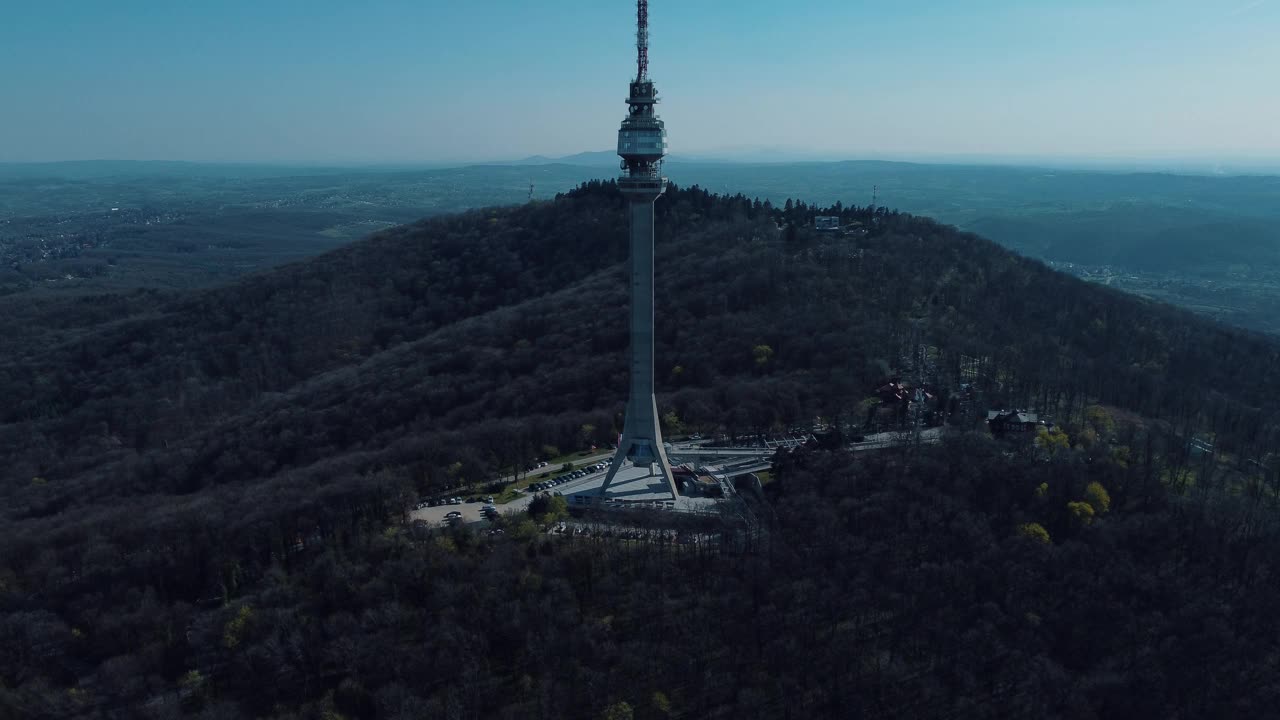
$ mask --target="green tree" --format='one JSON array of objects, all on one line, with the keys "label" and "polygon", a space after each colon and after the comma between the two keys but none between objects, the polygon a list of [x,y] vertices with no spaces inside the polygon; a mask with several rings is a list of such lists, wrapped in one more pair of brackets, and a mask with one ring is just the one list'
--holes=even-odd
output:
[{"label": "green tree", "polygon": [[205,681],[204,675],[198,669],[193,669],[184,674],[179,681],[179,685],[183,692],[187,694],[193,694],[198,692],[204,687]]},{"label": "green tree", "polygon": [[248,604],[240,607],[234,617],[224,626],[223,639],[223,645],[228,649],[234,649],[239,646],[247,633],[254,616],[252,608]]},{"label": "green tree", "polygon": [[607,707],[602,715],[602,720],[633,720],[634,716],[634,711],[631,705],[625,701],[620,701]]},{"label": "green tree", "polygon": [[1095,514],[1094,508],[1088,502],[1078,501],[1072,501],[1067,504],[1067,509],[1073,520],[1081,525],[1090,525],[1093,521]]},{"label": "green tree", "polygon": [[1114,420],[1110,412],[1100,405],[1089,405],[1084,411],[1086,423],[1094,429],[1103,439],[1107,439],[1111,438],[1115,430],[1115,425]]},{"label": "green tree", "polygon": [[762,369],[768,366],[774,355],[774,351],[768,344],[759,344],[754,347],[752,352],[755,363],[757,367]]},{"label": "green tree", "polygon": [[545,493],[539,493],[531,500],[527,511],[530,517],[540,523],[549,523],[558,521],[568,516],[568,506],[567,501],[562,495],[552,495]]},{"label": "green tree", "polygon": [[1111,504],[1111,499],[1108,492],[1101,483],[1095,481],[1090,483],[1085,487],[1084,497],[1085,501],[1093,508],[1096,513],[1100,514],[1108,512]]},{"label": "green tree", "polygon": [[880,399],[876,397],[866,397],[858,405],[855,411],[855,418],[862,421],[864,427],[870,427],[874,418],[875,413],[882,403]]},{"label": "green tree", "polygon": [[1130,463],[1132,453],[1130,447],[1126,446],[1119,446],[1111,449],[1109,460],[1120,468],[1128,468]]},{"label": "green tree", "polygon": [[1027,537],[1044,544],[1051,544],[1051,539],[1049,533],[1041,524],[1032,522],[1030,523],[1024,523],[1017,526],[1017,532],[1020,536]]},{"label": "green tree", "polygon": [[1069,436],[1059,428],[1055,428],[1050,430],[1042,426],[1037,429],[1037,436],[1035,440],[1036,447],[1046,451],[1051,457],[1056,455],[1059,452],[1070,448]]},{"label": "green tree", "polygon": [[1087,427],[1080,431],[1077,437],[1079,441],[1079,446],[1090,450],[1099,440],[1099,435],[1097,431],[1091,427]]}]

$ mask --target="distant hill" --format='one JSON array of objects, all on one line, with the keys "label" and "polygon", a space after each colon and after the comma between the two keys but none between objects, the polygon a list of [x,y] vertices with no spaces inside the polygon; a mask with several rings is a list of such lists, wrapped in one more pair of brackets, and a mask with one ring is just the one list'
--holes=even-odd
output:
[{"label": "distant hill", "polygon": [[618,167],[619,158],[615,151],[583,152],[566,156],[551,158],[544,156],[533,156],[516,161],[510,164],[519,165],[533,165],[562,164],[592,167]]}]

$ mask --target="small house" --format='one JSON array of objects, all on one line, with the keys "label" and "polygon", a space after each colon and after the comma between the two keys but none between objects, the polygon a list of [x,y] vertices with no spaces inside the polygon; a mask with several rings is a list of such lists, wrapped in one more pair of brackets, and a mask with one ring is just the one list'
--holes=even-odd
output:
[{"label": "small house", "polygon": [[1033,433],[1044,424],[1037,414],[1024,411],[1014,411],[994,410],[987,413],[987,421],[989,428],[993,435],[999,435]]}]

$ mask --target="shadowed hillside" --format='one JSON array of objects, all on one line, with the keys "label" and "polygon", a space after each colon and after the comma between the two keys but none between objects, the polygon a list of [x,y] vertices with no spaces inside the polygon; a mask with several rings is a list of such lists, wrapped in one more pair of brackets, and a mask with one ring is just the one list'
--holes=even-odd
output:
[{"label": "shadowed hillside", "polygon": [[[523,634],[547,623],[584,628],[562,642],[641,642],[643,606],[622,605],[607,622],[597,611],[664,570],[657,560],[614,571],[572,552],[563,558],[528,532],[488,557],[491,542],[460,536],[420,556],[388,525],[415,499],[463,481],[483,481],[538,456],[544,446],[575,448],[616,438],[626,381],[623,203],[612,183],[591,183],[552,202],[426,220],[223,288],[185,295],[140,294],[46,302],[30,309],[49,329],[34,331],[15,318],[0,368],[0,452],[4,473],[0,596],[9,612],[0,669],[10,707],[41,707],[46,716],[75,714],[76,704],[51,688],[82,684],[87,698],[130,704],[178,689],[193,712],[239,701],[259,714],[328,696],[354,717],[372,717],[394,691],[376,656],[400,642],[390,636],[359,649],[338,649],[360,623],[425,631],[416,612],[451,613],[478,603],[489,650],[422,661],[441,677],[468,677],[512,703],[454,698],[439,687],[416,695],[527,717],[534,706],[565,715],[553,697],[581,696],[589,686],[617,696],[621,676],[586,678],[587,665],[527,671],[509,658],[532,652],[565,653]],[[1198,489],[1231,489],[1275,446],[1280,390],[1277,342],[1059,274],[974,235],[885,209],[784,207],[674,187],[658,204],[658,402],[668,421],[738,436],[825,419],[851,418],[879,381],[898,370],[914,322],[932,349],[941,394],[980,381],[990,403],[1039,407],[1095,438],[1053,457],[1001,452],[975,440],[973,472],[924,513],[975,523],[974,547],[1003,543],[1016,524],[1035,520],[1053,537],[1099,543],[1066,508],[1094,480],[1113,488],[1120,505],[1157,512],[1186,475],[1186,436],[1208,431],[1238,465],[1215,486],[1202,468]],[[966,464],[967,445],[950,445],[902,465],[873,463],[865,471],[783,467],[777,537],[795,562],[773,594],[745,579],[784,560],[747,554],[718,576],[701,556],[672,558],[692,578],[705,571],[707,586],[675,586],[670,631],[714,647],[727,631],[707,629],[724,607],[694,606],[703,593],[750,600],[776,633],[811,632],[851,687],[878,676],[881,714],[912,691],[912,673],[961,651],[929,633],[880,624],[895,602],[876,596],[850,617],[807,591],[805,577],[825,566],[807,548],[853,547],[863,520],[830,519],[830,537],[811,536],[793,499],[842,478],[840,513],[857,513],[858,503],[911,503],[947,469]],[[535,591],[511,608],[457,579],[479,572],[489,587],[506,587],[525,546],[547,558]],[[884,568],[904,594],[923,591],[908,565],[942,561],[943,534],[969,531],[945,524]],[[839,655],[845,633],[918,648],[889,678],[869,669],[874,655]],[[699,682],[679,693],[688,717],[708,717],[739,702]],[[299,535],[316,536],[340,555],[289,558],[287,546]],[[855,232],[825,235],[808,229],[815,213],[839,214]],[[535,612],[526,603],[552,602],[564,616],[503,624],[496,616]],[[1072,654],[1045,641],[1045,652],[1047,684]],[[1097,420],[1098,403],[1139,421],[1126,430]],[[809,612],[807,629],[759,608],[786,606]],[[254,677],[266,666],[285,674],[277,691],[257,686]],[[389,598],[408,604],[374,620],[358,613]],[[843,690],[830,688],[800,705],[831,710]],[[928,693],[999,694],[964,680]],[[983,656],[1009,678],[1020,663],[1008,655]],[[326,625],[287,625],[296,604]],[[884,520],[893,537],[908,538],[918,525]],[[1031,563],[1028,546],[1013,544],[996,552]],[[782,689],[752,679],[752,691],[775,699]],[[1057,494],[1040,506],[1034,489],[1043,481]],[[970,608],[937,624],[978,621]],[[698,655],[727,675],[741,668]],[[602,649],[595,662],[608,664],[618,651]],[[865,578],[849,585],[870,593],[876,584]],[[1023,478],[997,493],[998,477]],[[660,675],[643,702],[674,676]],[[794,659],[798,647],[769,650]],[[908,487],[890,480],[904,467]],[[964,602],[995,602],[979,592]]]}]

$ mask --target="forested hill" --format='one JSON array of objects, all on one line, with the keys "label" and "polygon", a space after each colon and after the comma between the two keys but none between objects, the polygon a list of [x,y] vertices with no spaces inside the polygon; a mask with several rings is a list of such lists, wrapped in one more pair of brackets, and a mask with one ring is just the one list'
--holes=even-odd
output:
[{"label": "forested hill", "polygon": [[[11,318],[0,376],[0,449],[16,480],[4,489],[18,515],[40,514],[107,494],[196,490],[216,483],[254,481],[364,453],[380,458],[372,466],[415,464],[420,478],[460,460],[476,475],[523,449],[500,447],[512,424],[525,443],[567,445],[588,419],[602,440],[612,437],[624,387],[625,236],[620,198],[612,184],[592,184],[553,202],[464,214],[391,230],[327,255],[208,292],[148,305],[143,298],[89,298],[33,308],[31,318]],[[1097,400],[1176,422],[1181,430],[1212,429],[1245,450],[1265,443],[1280,400],[1277,343],[1066,277],[982,240],[918,218],[862,208],[825,209],[866,227],[867,235],[827,236],[778,226],[807,226],[816,208],[777,209],[691,189],[674,189],[659,203],[658,356],[661,403],[691,425],[725,425],[740,433],[853,407],[878,379],[894,371],[914,319],[958,382],[961,358],[978,359],[1010,404],[1075,408]],[[460,433],[477,441],[436,443],[437,433]],[[754,362],[758,344],[772,349],[767,365]]]},{"label": "forested hill", "polygon": [[[625,234],[622,199],[613,183],[592,183],[550,202],[435,219],[387,231],[319,258],[194,295],[141,294],[47,302],[6,320],[0,367],[0,501],[0,599],[15,618],[0,637],[15,654],[0,657],[0,681],[40,695],[47,685],[136,674],[162,685],[211,662],[175,623],[223,621],[222,615],[192,609],[212,597],[228,607],[279,568],[286,539],[319,528],[336,546],[375,534],[412,499],[462,481],[485,480],[537,456],[543,447],[577,448],[616,437],[626,385]],[[668,422],[738,435],[851,414],[883,378],[898,371],[914,326],[935,352],[941,393],[979,382],[989,403],[1041,407],[1069,424],[1098,402],[1145,418],[1152,447],[1176,454],[1194,432],[1215,432],[1219,448],[1242,461],[1261,460],[1275,443],[1280,406],[1280,344],[1068,277],[976,237],[924,219],[871,208],[780,207],[674,187],[658,204],[658,402]],[[852,233],[823,235],[810,230],[813,214],[839,214]],[[112,615],[141,612],[140,603],[167,618],[167,629]],[[42,627],[55,638],[43,646],[24,633]],[[129,674],[109,663],[127,647]],[[133,688],[135,702],[156,689]]]}]

